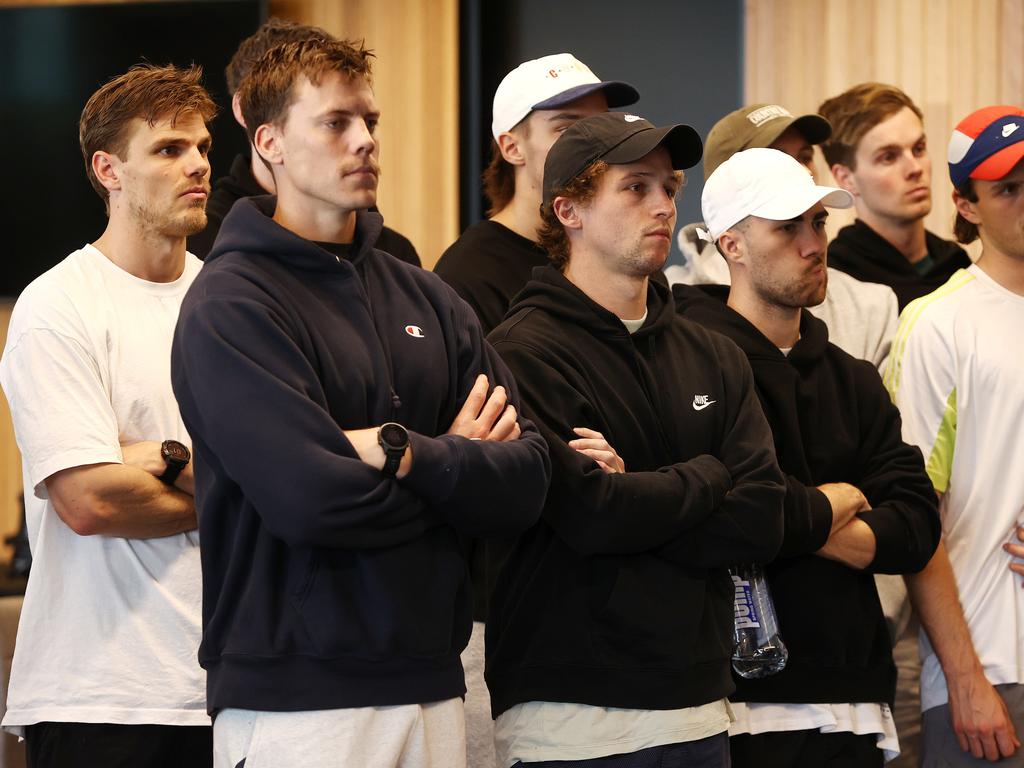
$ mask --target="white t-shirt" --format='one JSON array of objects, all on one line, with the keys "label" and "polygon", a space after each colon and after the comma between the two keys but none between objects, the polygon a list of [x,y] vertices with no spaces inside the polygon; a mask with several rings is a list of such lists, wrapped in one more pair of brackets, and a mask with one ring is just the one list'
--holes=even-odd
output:
[{"label": "white t-shirt", "polygon": [[529,762],[587,760],[610,755],[636,752],[651,747],[695,741],[722,733],[728,729],[731,715],[728,702],[724,699],[699,706],[673,710],[646,710],[609,708],[570,703],[544,702],[529,702],[517,705],[502,713],[495,721],[495,747],[500,766],[512,766],[518,761]]},{"label": "white t-shirt", "polygon": [[[1024,372],[1024,298],[1001,287],[976,265],[955,273],[943,287],[905,307],[885,381],[902,416],[904,439],[921,447],[932,483],[943,495],[940,507],[943,534],[971,636],[990,683],[1024,683],[1024,593],[1020,579],[1007,568],[1013,558],[1001,548],[1005,542],[1015,541],[1015,527],[1024,520]],[[945,704],[948,696],[944,675],[932,648],[922,632],[922,710]]]},{"label": "white t-shirt", "polygon": [[59,470],[93,463],[122,463],[121,443],[170,439],[190,444],[171,389],[170,358],[172,336],[182,299],[202,263],[189,254],[182,277],[170,283],[153,283],[135,278],[87,244],[27,286],[14,308],[0,370],[0,382],[8,398],[23,464],[27,524],[33,564],[19,626],[3,726],[9,730],[42,721],[210,725],[205,709],[205,676],[196,659],[201,629],[201,578],[197,532],[150,539],[78,536],[60,519],[49,500],[44,480]]}]

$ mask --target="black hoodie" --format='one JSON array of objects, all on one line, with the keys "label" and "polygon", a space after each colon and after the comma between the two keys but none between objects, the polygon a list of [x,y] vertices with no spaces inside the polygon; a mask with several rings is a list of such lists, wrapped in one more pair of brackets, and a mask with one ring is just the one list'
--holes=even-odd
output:
[{"label": "black hoodie", "polygon": [[[631,336],[617,317],[591,300],[551,266],[536,270],[503,323],[488,337],[518,379],[525,407],[548,442],[552,460],[552,482],[540,522],[523,535],[498,579],[487,624],[487,677],[494,717],[520,702],[535,701],[573,702],[608,707],[671,709],[703,704],[729,695],[734,589],[725,567],[736,562],[770,560],[781,540],[781,478],[772,450],[770,432],[753,391],[749,367],[734,343],[677,317],[667,288],[650,282],[647,321]],[[575,426],[600,431],[625,461],[626,474],[605,474],[594,461],[568,447]]]},{"label": "black hoodie", "polygon": [[[507,388],[514,404],[519,399],[511,375],[484,340],[473,313],[439,278],[373,249],[382,224],[379,214],[358,213],[351,260],[342,260],[273,222],[274,197],[240,200],[226,217],[217,244],[183,302],[172,350],[172,384],[194,446],[197,509],[202,546],[204,627],[199,660],[208,673],[208,707],[212,713],[226,707],[277,711],[387,705],[444,700],[465,692],[459,656],[470,634],[470,589],[457,535],[512,535],[535,522],[546,491],[549,468],[544,443],[531,423],[521,419],[522,439],[506,442],[473,441],[445,434],[479,372]],[[395,420],[409,429],[413,459],[410,473],[399,482],[362,462],[341,430],[374,427]]]},{"label": "black hoodie", "polygon": [[926,232],[927,257],[931,259],[931,267],[922,275],[897,249],[860,219],[841,229],[828,246],[828,264],[862,281],[888,285],[896,293],[900,312],[910,302],[939,288],[958,270],[970,266],[970,260],[964,249],[955,243]]},{"label": "black hoodie", "polygon": [[[920,449],[902,442],[900,418],[872,364],[853,358],[828,341],[826,325],[806,311],[802,313],[799,339],[787,357],[747,319],[726,305],[727,286],[673,286],[679,311],[687,318],[734,339],[749,359],[761,404],[772,428],[779,463],[786,476],[785,535],[779,557],[766,571],[778,615],[781,635],[790,653],[785,671],[761,680],[739,680],[735,700],[784,703],[892,702],[896,676],[888,633],[872,574],[917,572],[927,564],[938,543],[940,528],[935,493],[925,471]],[[832,521],[831,505],[816,485],[843,481],[861,489],[873,509],[858,516],[871,527],[876,539],[876,558],[861,572],[814,554],[828,539]]]}]

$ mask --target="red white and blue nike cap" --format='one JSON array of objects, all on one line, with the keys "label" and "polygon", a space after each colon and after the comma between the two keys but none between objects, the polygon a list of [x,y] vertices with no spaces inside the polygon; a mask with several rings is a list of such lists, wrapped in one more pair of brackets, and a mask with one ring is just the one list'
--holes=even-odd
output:
[{"label": "red white and blue nike cap", "polygon": [[948,160],[950,175],[953,185],[959,189],[970,179],[992,181],[1001,179],[1024,158],[1024,109],[1012,106],[1000,105],[981,108],[972,113],[959,122],[953,132],[949,143]]},{"label": "red white and blue nike cap", "polygon": [[640,116],[618,112],[608,112],[583,118],[566,129],[549,150],[544,167],[543,200],[545,204],[553,200],[556,192],[566,186],[596,161],[603,160],[610,164],[626,164],[638,161],[658,147],[663,146],[668,150],[673,169],[678,170],[694,167],[700,160],[703,152],[703,145],[699,135],[691,126],[681,124],[657,127]]},{"label": "red white and blue nike cap", "polygon": [[500,83],[494,95],[492,113],[492,134],[496,141],[500,134],[509,131],[534,110],[556,109],[597,91],[604,91],[609,108],[628,106],[639,100],[639,93],[632,85],[619,81],[602,81],[584,64],[569,53],[559,53],[524,62],[507,74]]}]

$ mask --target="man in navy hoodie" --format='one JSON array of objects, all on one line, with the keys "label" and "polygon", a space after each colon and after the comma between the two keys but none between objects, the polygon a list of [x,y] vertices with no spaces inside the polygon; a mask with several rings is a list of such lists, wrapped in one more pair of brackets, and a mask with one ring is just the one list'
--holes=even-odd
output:
[{"label": "man in navy hoodie", "polygon": [[828,207],[849,207],[853,200],[846,190],[817,185],[802,164],[776,149],[755,148],[734,154],[710,175],[702,195],[702,210],[711,237],[729,265],[732,287],[676,285],[673,289],[683,315],[733,339],[750,360],[758,395],[772,429],[779,463],[786,477],[784,538],[779,556],[766,570],[789,659],[785,670],[764,679],[740,680],[732,700],[736,720],[730,728],[733,765],[739,768],[882,767],[884,754],[897,751],[896,733],[890,711],[896,680],[889,635],[872,574],[917,572],[928,563],[939,540],[937,505],[918,449],[902,441],[900,419],[874,367],[829,343],[826,325],[805,310],[823,301],[827,285],[825,224]]},{"label": "man in navy hoodie", "polygon": [[516,388],[507,370],[486,344],[473,313],[439,278],[374,249],[382,224],[380,215],[365,211],[375,202],[378,172],[377,111],[369,79],[371,54],[360,45],[320,38],[278,46],[256,63],[240,88],[240,104],[253,145],[272,171],[278,195],[240,201],[226,216],[216,245],[183,307],[173,349],[174,389],[194,443],[204,583],[201,663],[208,673],[208,705],[215,718],[215,765],[233,768],[247,760],[273,766],[461,766],[465,762],[460,654],[471,632],[470,587],[457,535],[512,535],[534,523],[544,497],[549,473],[545,444],[531,424],[518,416]]},{"label": "man in navy hoodie", "polygon": [[542,241],[554,264],[536,271],[490,339],[518,378],[526,407],[550,446],[553,482],[540,521],[521,538],[497,581],[487,624],[487,671],[500,765],[570,765],[715,768],[728,765],[726,697],[733,688],[729,669],[735,592],[726,567],[739,562],[765,562],[773,557],[780,541],[782,484],[766,423],[753,390],[749,367],[736,345],[677,316],[668,288],[650,279],[667,259],[683,169],[700,160],[701,141],[690,126],[655,127],[635,114],[607,113],[580,119],[555,142],[545,162]]}]

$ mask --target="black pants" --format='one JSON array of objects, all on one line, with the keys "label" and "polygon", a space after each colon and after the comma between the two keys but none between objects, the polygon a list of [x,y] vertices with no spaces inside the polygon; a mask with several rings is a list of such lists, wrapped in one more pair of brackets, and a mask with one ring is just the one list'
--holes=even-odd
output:
[{"label": "black pants", "polygon": [[44,722],[25,727],[27,768],[213,768],[212,726],[127,725],[54,722]]},{"label": "black pants", "polygon": [[884,752],[877,747],[877,734],[858,735],[844,732],[823,734],[816,729],[733,736],[730,740],[733,768],[881,768],[884,763]]}]

